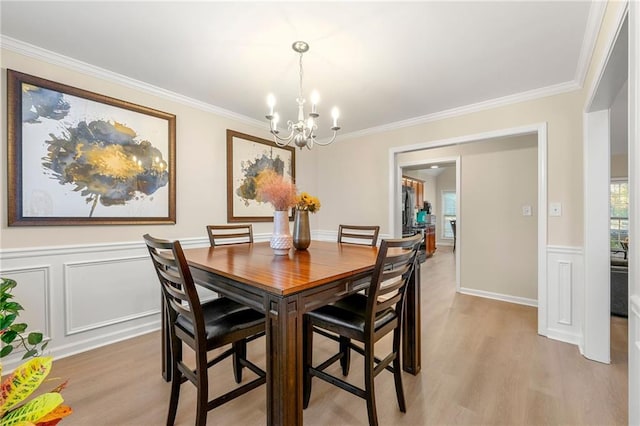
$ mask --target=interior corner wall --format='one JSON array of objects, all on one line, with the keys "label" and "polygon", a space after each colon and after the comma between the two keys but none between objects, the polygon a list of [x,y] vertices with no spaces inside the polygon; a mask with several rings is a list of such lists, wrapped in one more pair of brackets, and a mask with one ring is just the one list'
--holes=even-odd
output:
[{"label": "interior corner wall", "polygon": [[[163,97],[121,84],[92,76],[3,49],[1,56],[3,102],[0,102],[0,109],[3,123],[7,123],[6,98],[6,70],[11,69],[166,112],[176,114],[176,173],[177,221],[175,225],[82,226],[50,227],[44,226],[8,227],[6,218],[7,188],[6,179],[2,179],[2,204],[1,249],[133,241],[140,241],[142,235],[147,232],[166,238],[182,238],[205,237],[205,224],[227,223],[226,200],[227,183],[226,166],[226,129],[231,129],[267,139],[271,138],[266,127],[261,128],[188,105],[177,98]],[[315,160],[310,152],[297,150],[297,182],[310,192],[315,191]],[[0,164],[0,173],[6,177],[6,160],[7,134],[3,131]],[[257,234],[271,232],[270,223],[255,223],[254,230]]]},{"label": "interior corner wall", "polygon": [[[230,129],[268,139],[267,126],[259,127],[246,120],[230,118],[235,116],[167,92],[159,88],[151,88],[104,71],[91,73],[68,58],[58,57],[52,61],[47,60],[53,53],[42,55],[23,54],[3,47],[0,53],[1,78],[0,95],[0,112],[2,123],[7,123],[7,68],[21,72],[176,115],[176,196],[177,224],[153,225],[70,226],[7,226],[8,183],[6,178],[0,179],[2,190],[0,201],[0,276],[14,279],[19,283],[14,293],[24,308],[21,319],[30,324],[30,330],[41,330],[48,341],[47,353],[59,358],[159,329],[160,295],[159,285],[142,238],[143,234],[148,233],[161,238],[180,239],[184,247],[208,246],[205,228],[206,224],[227,223],[226,197],[227,189],[226,156],[226,130]],[[296,150],[296,183],[306,191],[317,194],[315,153]],[[7,172],[7,131],[1,134],[0,175],[4,177]],[[272,231],[272,222],[253,223],[256,240],[267,239]],[[20,363],[21,352],[3,359],[3,367],[7,372]]]}]

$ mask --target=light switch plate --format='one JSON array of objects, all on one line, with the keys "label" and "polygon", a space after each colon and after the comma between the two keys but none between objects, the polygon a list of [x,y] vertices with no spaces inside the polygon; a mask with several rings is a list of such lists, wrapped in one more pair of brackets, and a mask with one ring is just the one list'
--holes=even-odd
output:
[{"label": "light switch plate", "polygon": [[525,205],[523,206],[522,207],[522,215],[525,216],[532,216],[532,207],[529,205]]},{"label": "light switch plate", "polygon": [[549,216],[554,216],[558,217],[562,215],[562,210],[561,203],[557,202],[554,202],[549,204]]}]

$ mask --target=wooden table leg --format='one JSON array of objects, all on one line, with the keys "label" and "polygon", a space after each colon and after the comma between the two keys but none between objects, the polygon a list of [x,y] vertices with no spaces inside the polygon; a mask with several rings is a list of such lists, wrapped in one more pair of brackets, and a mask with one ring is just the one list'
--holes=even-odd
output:
[{"label": "wooden table leg", "polygon": [[421,335],[420,284],[420,269],[421,263],[416,259],[416,264],[413,272],[408,284],[405,304],[403,327],[402,350],[402,358],[403,370],[415,375],[419,374],[421,367]]},{"label": "wooden table leg", "polygon": [[267,295],[266,301],[267,379],[267,425],[303,425],[302,402],[302,314],[297,296],[281,298],[275,296]]}]

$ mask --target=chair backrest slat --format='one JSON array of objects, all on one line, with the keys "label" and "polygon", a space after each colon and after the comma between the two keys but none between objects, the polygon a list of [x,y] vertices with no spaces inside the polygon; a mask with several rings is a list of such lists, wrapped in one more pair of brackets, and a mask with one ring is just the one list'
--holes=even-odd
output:
[{"label": "chair backrest slat", "polygon": [[343,225],[341,224],[338,231],[338,243],[346,243],[376,246],[380,227],[378,226]]},{"label": "chair backrest slat", "polygon": [[190,319],[194,326],[195,340],[205,339],[204,326],[204,321],[200,302],[191,273],[179,241],[172,241],[153,238],[147,233],[144,238],[160,283],[164,300],[169,313],[169,320],[172,327],[178,315],[182,315]]},{"label": "chair backrest slat", "polygon": [[400,321],[402,314],[407,285],[416,265],[417,254],[423,237],[419,234],[408,238],[382,240],[379,250],[374,271],[369,289],[365,332],[372,333],[375,320],[378,313],[393,307]]},{"label": "chair backrest slat", "polygon": [[253,243],[253,237],[252,224],[238,224],[236,225],[207,225],[207,232],[211,246],[231,244],[240,244]]}]

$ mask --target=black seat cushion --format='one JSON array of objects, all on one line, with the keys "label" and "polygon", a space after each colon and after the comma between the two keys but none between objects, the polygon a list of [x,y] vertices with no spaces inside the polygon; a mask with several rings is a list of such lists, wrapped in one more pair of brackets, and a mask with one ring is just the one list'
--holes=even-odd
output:
[{"label": "black seat cushion", "polygon": [[[332,329],[331,325],[335,325],[339,328],[345,328],[357,334],[363,334],[364,330],[366,314],[367,296],[360,294],[353,294],[334,303],[334,304],[321,307],[307,314],[313,322],[324,328]],[[376,330],[397,318],[395,309],[389,308],[377,314],[374,326]]]},{"label": "black seat cushion", "polygon": [[[265,318],[263,314],[228,298],[222,297],[208,302],[202,305],[205,328],[206,339],[209,341],[214,341],[218,338],[225,337],[230,333],[244,329],[251,328],[264,322]],[[194,328],[190,318],[183,315],[179,315],[176,321],[176,325],[186,332],[192,335],[194,334]]]}]

